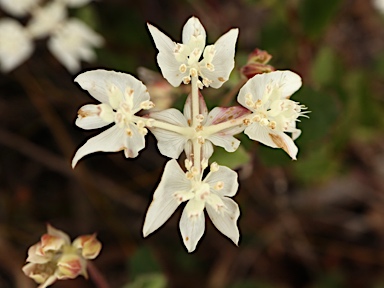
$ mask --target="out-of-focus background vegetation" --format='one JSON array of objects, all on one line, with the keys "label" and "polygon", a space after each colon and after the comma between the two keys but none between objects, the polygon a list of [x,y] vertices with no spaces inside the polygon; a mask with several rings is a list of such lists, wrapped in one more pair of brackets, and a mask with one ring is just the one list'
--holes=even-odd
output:
[{"label": "out-of-focus background vegetation", "polygon": [[[98,59],[93,64],[83,63],[84,70],[100,68],[122,71],[137,75],[137,67],[143,66],[157,71],[156,50],[146,27],[146,21],[154,24],[175,40],[180,41],[182,26],[191,15],[197,16],[206,28],[209,43],[214,43],[219,36],[233,27],[239,27],[240,31],[237,47],[236,64],[231,80],[220,90],[208,89],[202,90],[210,107],[236,102],[224,96],[240,78],[238,71],[255,47],[266,50],[274,57],[269,63],[279,69],[291,69],[303,77],[303,87],[292,98],[310,107],[310,119],[301,118],[302,135],[296,142],[299,148],[298,161],[293,161],[282,151],[262,146],[240,136],[245,150],[234,158],[216,155],[219,162],[243,162],[247,152],[249,161],[239,168],[240,188],[235,198],[241,208],[239,223],[242,238],[238,248],[215,229],[209,220],[203,237],[195,253],[189,255],[183,246],[178,229],[181,209],[157,232],[143,240],[141,231],[144,217],[167,159],[159,154],[153,135],[146,136],[147,148],[135,159],[126,160],[122,153],[91,155],[82,160],[74,171],[70,168],[71,158],[78,147],[98,131],[84,131],[74,126],[76,111],[82,104],[96,102],[73,82],[74,75],[70,75],[47,50],[44,40],[38,42],[33,56],[16,70],[0,77],[0,287],[15,287],[24,276],[20,270],[25,260],[28,247],[37,242],[49,223],[75,237],[79,235],[96,232],[104,246],[101,255],[93,262],[113,287],[131,288],[144,287],[218,287],[241,288],[301,287],[322,288],[351,287],[384,287],[384,97],[384,16],[367,0],[277,0],[205,1],[101,0],[70,12],[89,24],[105,38],[105,46],[97,51]],[[56,282],[52,287],[95,287],[94,282],[80,279]],[[186,94],[181,90],[174,104],[181,108]]]}]

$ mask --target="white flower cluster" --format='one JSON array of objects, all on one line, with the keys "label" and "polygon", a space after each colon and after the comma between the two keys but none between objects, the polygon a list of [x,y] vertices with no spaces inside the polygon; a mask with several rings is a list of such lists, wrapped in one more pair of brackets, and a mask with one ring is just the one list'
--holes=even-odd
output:
[{"label": "white flower cluster", "polygon": [[0,19],[0,70],[4,72],[8,72],[14,69],[30,57],[33,52],[35,39],[48,38],[47,43],[49,49],[54,56],[72,73],[79,71],[81,60],[87,61],[91,61],[95,58],[95,54],[91,47],[100,47],[103,43],[103,38],[81,21],[74,18],[68,18],[67,12],[67,8],[75,8],[86,4],[92,0],[52,0],[45,2],[44,7],[40,5],[39,0],[0,0],[0,7],[6,12],[14,17],[29,17],[26,26],[22,25],[19,21],[9,17]]},{"label": "white flower cluster", "polygon": [[[223,147],[227,152],[233,152],[239,147],[240,141],[233,136],[243,132],[252,139],[274,148],[282,148],[295,160],[298,150],[293,140],[299,136],[301,131],[295,127],[299,116],[303,116],[305,107],[288,98],[301,87],[301,77],[290,71],[277,71],[253,76],[240,90],[237,100],[243,106],[227,107],[215,107],[209,113],[203,96],[200,91],[205,87],[219,88],[227,80],[234,66],[234,58],[238,29],[232,29],[217,40],[215,44],[206,46],[206,34],[204,28],[196,17],[191,17],[185,24],[182,34],[182,43],[176,43],[158,29],[148,23],[148,27],[158,50],[157,60],[164,77],[172,86],[178,86],[182,83],[190,85],[191,92],[186,101],[183,112],[173,108],[164,110],[138,114],[139,110],[149,110],[154,107],[146,87],[138,80],[130,75],[112,71],[100,70],[89,71],[79,75],[75,81],[102,104],[87,104],[79,109],[76,125],[84,129],[100,128],[112,124],[110,128],[88,140],[75,154],[72,164],[73,168],[83,156],[96,152],[112,152],[123,151],[127,158],[136,157],[145,146],[145,136],[150,130],[157,139],[159,152],[172,159],[167,162],[161,181],[155,192],[144,222],[143,233],[144,237],[152,233],[166,222],[182,202],[186,202],[180,221],[180,229],[185,246],[189,252],[194,251],[204,232],[205,226],[204,209],[218,230],[238,245],[239,233],[237,222],[240,213],[238,205],[231,199],[238,191],[237,173],[229,168],[209,161],[215,146]],[[186,155],[185,172],[176,161],[184,150]]]}]

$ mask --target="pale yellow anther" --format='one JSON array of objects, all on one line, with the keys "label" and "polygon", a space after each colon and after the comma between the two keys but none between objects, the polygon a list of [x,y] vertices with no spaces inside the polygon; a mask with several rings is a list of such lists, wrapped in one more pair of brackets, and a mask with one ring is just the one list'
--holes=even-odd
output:
[{"label": "pale yellow anther", "polygon": [[252,102],[252,94],[251,93],[247,93],[245,96],[246,101],[247,100],[251,100]]},{"label": "pale yellow anther", "polygon": [[202,114],[198,114],[197,116],[196,114],[196,120],[200,123],[204,120],[204,116]]},{"label": "pale yellow anther", "polygon": [[267,118],[262,118],[259,123],[261,124],[259,125],[266,126],[270,123],[269,122]]},{"label": "pale yellow anther", "polygon": [[140,134],[144,136],[147,135],[148,131],[146,128],[140,128],[139,131]]},{"label": "pale yellow anther", "polygon": [[204,137],[200,136],[198,136],[197,139],[198,143],[202,145],[203,143],[204,145],[205,141]]},{"label": "pale yellow anther", "polygon": [[193,77],[197,77],[198,76],[198,72],[195,68],[191,68],[190,71],[190,75]]},{"label": "pale yellow anther", "polygon": [[204,87],[202,82],[199,80],[197,81],[197,85],[199,89],[203,89],[203,87]]},{"label": "pale yellow anther", "polygon": [[140,120],[139,120],[136,125],[137,125],[138,128],[144,128],[145,126],[145,125],[144,121]]},{"label": "pale yellow anther", "polygon": [[245,103],[247,107],[251,108],[254,107],[254,102],[251,100],[247,99]]},{"label": "pale yellow anther", "polygon": [[213,162],[210,166],[210,172],[215,172],[219,170],[219,165],[215,162]]},{"label": "pale yellow anther", "polygon": [[206,64],[206,68],[210,71],[213,72],[214,70],[214,65],[211,63],[207,62]]},{"label": "pale yellow anther", "polygon": [[146,100],[140,103],[140,108],[146,110],[151,109],[156,106],[155,105],[152,101],[148,100]]},{"label": "pale yellow anther", "polygon": [[185,64],[181,64],[179,68],[179,70],[181,73],[185,73],[187,70],[187,66]]},{"label": "pale yellow anther", "polygon": [[130,129],[126,129],[126,132],[127,136],[132,137],[133,135],[132,131]]},{"label": "pale yellow anther", "polygon": [[204,86],[207,87],[209,87],[212,82],[212,80],[210,80],[207,78],[203,78],[203,82],[202,80]]},{"label": "pale yellow anther", "polygon": [[192,168],[191,166],[190,172],[194,175],[198,175],[200,173],[197,167],[193,166]]},{"label": "pale yellow anther", "polygon": [[187,76],[183,78],[183,83],[187,85],[188,84],[191,82],[191,78],[188,76]]},{"label": "pale yellow anther", "polygon": [[255,104],[254,104],[256,109],[259,109],[262,105],[262,101],[259,99],[258,99]]},{"label": "pale yellow anther", "polygon": [[274,121],[270,121],[268,125],[269,128],[274,129],[276,128],[276,122]]},{"label": "pale yellow anther", "polygon": [[187,171],[185,174],[187,179],[192,180],[194,178],[194,174],[190,171]]},{"label": "pale yellow anther", "polygon": [[224,183],[222,181],[218,181],[213,188],[218,191],[223,189],[224,187]]},{"label": "pale yellow anther", "polygon": [[147,119],[145,125],[150,128],[154,126],[153,125],[155,121],[154,119]]},{"label": "pale yellow anther", "polygon": [[190,170],[192,166],[192,161],[188,160],[190,159],[185,159],[185,168],[188,170]]},{"label": "pale yellow anther", "polygon": [[261,116],[257,114],[258,115],[255,115],[252,119],[253,122],[260,122],[262,118]]}]

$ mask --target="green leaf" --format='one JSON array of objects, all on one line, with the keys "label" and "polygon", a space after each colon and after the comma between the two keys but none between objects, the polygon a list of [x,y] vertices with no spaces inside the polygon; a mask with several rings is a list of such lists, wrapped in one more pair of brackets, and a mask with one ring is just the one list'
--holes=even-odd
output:
[{"label": "green leaf", "polygon": [[156,259],[154,257],[151,251],[147,247],[143,246],[139,248],[138,248],[129,260],[129,269],[131,277],[134,278],[139,276],[143,274],[150,274],[154,272],[160,272],[161,270],[160,266]]},{"label": "green leaf", "polygon": [[244,146],[239,146],[239,147],[236,151],[232,152],[228,152],[224,149],[220,147],[215,147],[215,150],[213,154],[210,159],[211,162],[216,162],[220,165],[226,166],[232,169],[237,169],[246,164],[250,161],[250,156],[248,152],[242,147]]},{"label": "green leaf", "polygon": [[324,46],[317,52],[311,70],[311,76],[313,83],[319,86],[325,86],[334,82],[339,78],[336,76],[340,75],[340,71],[338,71],[338,63],[336,54],[330,47]]},{"label": "green leaf", "polygon": [[166,278],[163,274],[155,273],[151,274],[147,274],[141,275],[134,280],[133,282],[126,285],[122,288],[164,288],[168,287]]},{"label": "green leaf", "polygon": [[337,12],[340,5],[342,1],[340,0],[302,0],[299,12],[302,26],[303,30],[307,34],[312,38],[319,37],[331,22]]}]

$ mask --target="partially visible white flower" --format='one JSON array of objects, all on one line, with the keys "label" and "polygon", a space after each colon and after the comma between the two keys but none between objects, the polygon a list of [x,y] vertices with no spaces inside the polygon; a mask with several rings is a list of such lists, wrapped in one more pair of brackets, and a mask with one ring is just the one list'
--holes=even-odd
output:
[{"label": "partially visible white flower", "polygon": [[157,56],[158,64],[164,77],[168,80],[170,84],[176,87],[183,83],[187,84],[191,81],[191,77],[199,77],[198,87],[203,88],[203,86],[217,88],[221,87],[224,82],[228,80],[230,74],[234,66],[234,59],[235,47],[238,34],[238,29],[232,29],[217,40],[215,44],[206,46],[206,31],[197,17],[191,17],[186,23],[183,29],[182,36],[182,43],[176,43],[158,29],[150,24],[147,25],[159,52]]},{"label": "partially visible white flower", "polygon": [[80,63],[82,59],[89,62],[95,59],[96,55],[92,48],[93,46],[98,47],[103,44],[103,39],[100,35],[96,33],[85,24],[77,19],[71,19],[58,27],[53,33],[48,42],[48,47],[53,54],[69,71],[73,73],[77,71],[81,68]]},{"label": "partially visible white flower", "polygon": [[229,152],[233,152],[238,148],[240,141],[232,136],[243,131],[245,127],[241,124],[218,132],[212,133],[208,126],[236,119],[244,115],[249,113],[249,111],[240,106],[227,108],[221,107],[215,107],[212,111],[208,112],[203,96],[199,93],[199,110],[201,113],[199,117],[200,124],[195,129],[191,127],[192,119],[192,115],[191,94],[186,100],[183,113],[178,110],[173,108],[158,112],[150,113],[151,118],[182,127],[184,127],[183,134],[156,127],[149,128],[158,141],[158,148],[163,155],[172,158],[177,159],[184,149],[188,159],[191,158],[192,150],[192,141],[196,139],[202,146],[202,158],[209,159],[213,152],[213,144],[222,147]]},{"label": "partially visible white flower", "polygon": [[[301,134],[300,130],[296,128],[297,117],[305,115],[306,112],[301,111],[306,108],[288,98],[301,87],[301,80],[300,76],[290,71],[275,71],[269,73],[259,74],[250,79],[241,89],[237,99],[239,103],[253,112],[248,124],[244,132],[250,139],[255,140],[273,148],[281,148],[288,153],[292,159],[296,159],[298,149],[293,141]],[[292,133],[292,137],[288,136],[285,132]]]},{"label": "partially visible white flower", "polygon": [[67,5],[68,7],[73,8],[77,8],[85,5],[89,3],[94,0],[57,0],[55,1],[60,1]]},{"label": "partially visible white flower", "polygon": [[127,158],[133,158],[137,156],[139,151],[145,147],[145,141],[144,137],[147,133],[146,124],[143,119],[134,115],[142,109],[152,109],[153,103],[149,101],[150,97],[144,84],[129,74],[103,70],[92,70],[79,75],[74,79],[82,88],[86,90],[97,100],[102,103],[98,105],[92,104],[83,105],[78,112],[78,117],[76,121],[77,126],[84,129],[94,129],[103,127],[113,123],[114,125],[98,135],[91,138],[82,146],[77,151],[72,161],[72,168],[83,156],[96,152],[115,152],[123,150]]},{"label": "partially visible white flower", "polygon": [[10,18],[4,18],[0,20],[0,69],[4,72],[9,72],[15,68],[23,62],[32,54],[33,50],[33,44],[31,39],[29,35],[23,26],[18,22]]},{"label": "partially visible white flower", "polygon": [[5,11],[13,16],[18,17],[22,17],[24,16],[32,10],[35,5],[37,5],[40,0],[0,0],[0,7]]},{"label": "partially visible white flower", "polygon": [[47,36],[56,29],[61,22],[65,20],[67,16],[67,12],[66,8],[62,2],[56,1],[51,1],[43,7],[39,7],[32,11],[32,17],[28,24],[27,28],[33,37],[38,38],[42,38]]},{"label": "partially visible white flower", "polygon": [[384,0],[372,0],[372,3],[375,8],[381,13],[384,14]]},{"label": "partially visible white flower", "polygon": [[205,224],[204,209],[206,209],[209,217],[218,230],[230,239],[237,245],[239,240],[239,231],[236,223],[240,213],[239,208],[235,201],[229,198],[235,195],[238,188],[237,173],[230,169],[224,166],[220,166],[215,163],[211,165],[210,171],[203,181],[202,177],[202,173],[195,171],[194,167],[189,166],[186,173],[182,170],[176,160],[173,159],[167,162],[163,175],[158,187],[154,193],[153,200],[148,209],[143,228],[144,238],[155,231],[167,221],[181,203],[187,201],[180,220],[179,226],[184,244],[189,252],[193,252],[204,232],[205,228]]}]

